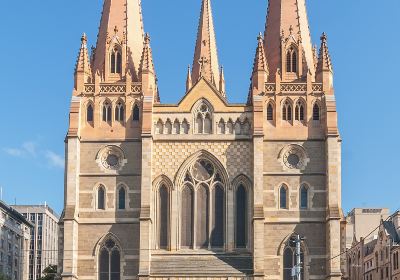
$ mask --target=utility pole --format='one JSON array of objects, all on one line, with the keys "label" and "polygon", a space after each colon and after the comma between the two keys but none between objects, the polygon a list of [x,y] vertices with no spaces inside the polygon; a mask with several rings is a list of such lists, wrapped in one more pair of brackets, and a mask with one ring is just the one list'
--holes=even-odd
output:
[{"label": "utility pole", "polygon": [[302,276],[301,273],[303,265],[303,264],[301,261],[301,242],[306,239],[297,234],[291,238],[291,242],[295,243],[295,259],[296,261],[292,269],[292,271],[291,275],[294,279],[298,280],[302,280],[301,277]]}]

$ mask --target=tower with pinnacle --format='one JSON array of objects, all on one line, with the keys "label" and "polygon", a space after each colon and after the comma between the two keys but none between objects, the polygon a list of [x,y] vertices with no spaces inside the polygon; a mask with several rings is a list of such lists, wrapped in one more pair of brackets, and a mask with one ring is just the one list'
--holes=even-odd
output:
[{"label": "tower with pinnacle", "polygon": [[[192,64],[187,67],[186,85],[180,101],[173,105],[161,103],[162,91],[158,87],[156,75],[156,63],[153,59],[150,35],[144,32],[140,0],[104,0],[103,9],[96,46],[89,52],[86,34],[82,35],[75,71],[69,118],[69,128],[65,141],[66,149],[65,192],[64,209],[60,224],[61,231],[59,271],[63,280],[88,279],[103,280],[222,279],[272,279],[292,280],[292,267],[298,265],[301,278],[339,280],[342,274],[340,267],[342,210],[341,205],[341,140],[339,135],[333,77],[333,70],[326,33],[322,34],[319,52],[312,44],[305,0],[269,0],[265,32],[258,35],[252,70],[246,103],[230,104],[226,84],[231,80],[220,66],[211,0],[199,0],[200,14]],[[302,236],[300,263],[298,263],[291,237]]]}]

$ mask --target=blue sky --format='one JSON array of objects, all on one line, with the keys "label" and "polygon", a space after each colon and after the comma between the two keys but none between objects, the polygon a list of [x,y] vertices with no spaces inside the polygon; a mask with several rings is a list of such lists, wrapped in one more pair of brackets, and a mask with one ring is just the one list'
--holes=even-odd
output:
[{"label": "blue sky", "polygon": [[[87,32],[90,45],[95,43],[102,4],[101,0],[42,0],[38,1],[5,1],[0,11],[0,51],[2,55],[0,71],[0,93],[6,102],[0,111],[0,185],[3,189],[3,199],[9,203],[39,204],[46,202],[61,213],[63,201],[63,182],[64,140],[67,129],[69,104],[73,85],[73,72],[82,33]],[[394,210],[400,207],[398,169],[400,129],[397,102],[400,92],[396,85],[398,80],[400,59],[398,55],[399,34],[396,30],[400,1],[396,0],[307,0],[313,42],[319,44],[320,33],[327,32],[335,73],[335,85],[341,132],[343,140],[343,169],[342,176],[343,207],[346,212],[354,207],[388,207]],[[192,60],[200,8],[200,0],[142,0],[145,29],[151,36],[155,65],[159,80],[160,93],[163,102],[176,102],[183,95],[187,66]],[[213,0],[213,7],[220,61],[225,69],[228,97],[231,102],[245,102],[258,33],[264,30],[267,0]]]}]

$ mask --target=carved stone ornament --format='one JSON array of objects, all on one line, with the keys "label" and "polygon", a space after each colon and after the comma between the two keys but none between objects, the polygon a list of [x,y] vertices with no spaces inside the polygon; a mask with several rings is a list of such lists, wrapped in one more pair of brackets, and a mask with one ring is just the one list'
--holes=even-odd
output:
[{"label": "carved stone ornament", "polygon": [[302,146],[298,145],[289,145],[282,149],[279,158],[285,170],[304,170],[309,162],[310,160],[306,153],[305,149]]},{"label": "carved stone ornament", "polygon": [[107,172],[115,172],[119,171],[124,167],[127,162],[127,161],[123,152],[122,149],[117,146],[106,146],[99,151],[96,161],[101,169]]}]

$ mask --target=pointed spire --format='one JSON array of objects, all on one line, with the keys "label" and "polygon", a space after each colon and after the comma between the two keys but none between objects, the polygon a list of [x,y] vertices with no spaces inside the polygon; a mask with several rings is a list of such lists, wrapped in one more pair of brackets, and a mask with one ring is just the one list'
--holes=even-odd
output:
[{"label": "pointed spire", "polygon": [[301,43],[304,54],[304,59],[306,63],[306,68],[310,70],[314,75],[315,71],[311,39],[307,14],[305,0],[269,0],[268,13],[265,34],[265,40],[264,45],[270,73],[276,73],[278,68],[281,68],[282,63],[281,58],[281,44],[288,38],[292,38],[294,42]]},{"label": "pointed spire", "polygon": [[190,64],[188,67],[186,82],[186,92],[190,92],[189,91],[192,87],[191,69]]},{"label": "pointed spire", "polygon": [[333,72],[333,69],[330,56],[328,47],[327,42],[327,37],[325,33],[323,33],[320,39],[321,39],[321,45],[319,53],[317,68],[317,73],[319,73],[323,71],[328,71]]},{"label": "pointed spire", "polygon": [[144,41],[144,45],[142,55],[139,72],[142,73],[150,73],[155,74],[154,65],[153,63],[152,52],[150,45],[150,37],[148,33],[146,33]]},{"label": "pointed spire", "polygon": [[85,33],[84,33],[81,38],[81,46],[79,52],[75,69],[75,73],[80,72],[90,75],[91,71],[90,63],[89,60],[89,56],[87,46],[87,37]]},{"label": "pointed spire", "polygon": [[269,72],[267,63],[265,55],[264,46],[263,47],[264,42],[263,41],[262,34],[260,33],[257,39],[258,41],[258,45],[256,51],[255,57],[253,65],[253,73],[259,72],[259,71],[268,73]]},{"label": "pointed spire", "polygon": [[196,44],[193,64],[192,81],[195,83],[202,77],[206,79],[212,83],[218,88],[220,80],[219,73],[219,67],[217,49],[214,26],[213,21],[211,5],[210,0],[202,0],[202,5]]},{"label": "pointed spire", "polygon": [[225,85],[224,69],[221,65],[219,76],[220,74],[219,81],[219,89],[220,93],[224,96],[226,96],[225,90],[226,92]]},{"label": "pointed spire", "polygon": [[79,91],[83,89],[85,83],[89,82],[90,79],[92,74],[91,69],[87,47],[87,38],[85,33],[84,33],[81,38],[81,44],[79,52],[76,63],[74,77],[75,75],[75,89]]},{"label": "pointed spire", "polygon": [[143,39],[144,35],[141,8],[141,0],[104,0],[103,9],[97,40],[95,55],[93,63],[93,68],[104,74],[106,62],[108,57],[108,52],[113,45],[116,44],[122,48],[122,59],[123,64],[122,72],[126,74],[127,68],[130,69],[133,76],[137,79],[138,75],[138,70],[141,59],[141,56],[143,48]]}]

